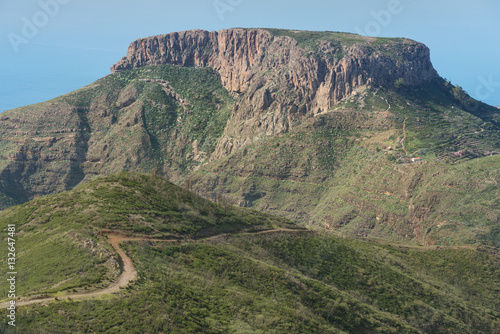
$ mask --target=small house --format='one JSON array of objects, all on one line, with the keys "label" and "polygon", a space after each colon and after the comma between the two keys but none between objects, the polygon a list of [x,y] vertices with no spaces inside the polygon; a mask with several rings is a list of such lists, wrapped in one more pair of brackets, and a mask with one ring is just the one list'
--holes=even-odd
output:
[{"label": "small house", "polygon": [[414,157],[413,159],[412,157],[412,162],[418,162],[422,160],[420,157]]}]

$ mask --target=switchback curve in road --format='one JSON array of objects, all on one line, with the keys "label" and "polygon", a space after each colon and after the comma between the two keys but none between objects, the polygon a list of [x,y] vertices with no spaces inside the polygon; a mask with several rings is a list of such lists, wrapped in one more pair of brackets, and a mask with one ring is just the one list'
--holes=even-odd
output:
[{"label": "switchback curve in road", "polygon": [[[72,300],[92,299],[92,298],[108,294],[112,294],[120,291],[120,289],[125,287],[136,280],[138,276],[136,268],[134,266],[132,261],[120,247],[119,244],[125,241],[139,241],[162,242],[177,242],[180,240],[166,240],[141,237],[129,237],[121,235],[118,233],[111,233],[107,235],[111,244],[121,258],[123,265],[123,269],[118,279],[107,287],[99,290],[85,293],[79,293],[57,297],[57,300]],[[47,303],[56,300],[56,297],[46,297],[48,298],[43,298],[24,300],[16,300],[16,307],[36,304],[41,303]],[[243,235],[250,235],[267,234],[277,232],[305,231],[300,229],[274,229],[251,233],[240,233]],[[0,303],[0,308],[6,308],[10,305],[10,301]],[[221,236],[219,235],[199,240],[200,241],[207,241]]]}]

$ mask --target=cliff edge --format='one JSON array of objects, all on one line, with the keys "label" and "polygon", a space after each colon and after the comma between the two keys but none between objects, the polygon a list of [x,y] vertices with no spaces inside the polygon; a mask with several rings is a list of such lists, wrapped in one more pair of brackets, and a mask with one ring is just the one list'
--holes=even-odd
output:
[{"label": "cliff edge", "polygon": [[111,68],[112,73],[151,65],[167,64],[188,67],[210,67],[220,75],[222,85],[230,92],[240,97],[236,102],[233,114],[212,158],[220,158],[266,135],[277,135],[287,132],[308,117],[327,112],[334,106],[363,86],[393,86],[398,82],[407,86],[418,85],[438,77],[430,59],[430,51],[425,45],[408,39],[375,38],[345,33],[294,31],[271,29],[237,29],[216,31],[193,30],[139,39],[131,43],[126,56]]}]

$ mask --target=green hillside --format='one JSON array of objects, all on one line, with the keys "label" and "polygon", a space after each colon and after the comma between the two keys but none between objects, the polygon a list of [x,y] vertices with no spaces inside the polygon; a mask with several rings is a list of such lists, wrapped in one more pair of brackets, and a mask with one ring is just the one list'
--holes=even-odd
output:
[{"label": "green hillside", "polygon": [[[283,135],[266,137],[218,161],[214,161],[187,176],[196,192],[208,197],[210,192],[223,192],[229,200],[276,215],[289,218],[310,226],[335,230],[354,235],[424,244],[460,245],[478,242],[496,246],[500,245],[499,230],[500,194],[497,181],[500,177],[500,155],[496,154],[500,146],[500,132],[495,124],[498,115],[486,106],[479,118],[459,107],[459,102],[442,82],[437,81],[427,87],[395,90],[367,89],[334,107],[332,111],[309,119]],[[412,162],[412,158],[421,158],[419,162]]]},{"label": "green hillside", "polygon": [[212,152],[223,131],[232,107],[233,97],[222,87],[219,76],[210,69],[186,68],[175,66],[157,66],[109,75],[83,88],[49,101],[4,112],[0,119],[0,210],[38,197],[73,189],[78,183],[87,182],[97,175],[107,175],[123,171],[149,172],[156,168],[168,170],[170,179],[177,180],[191,169],[204,163]]},{"label": "green hillside", "polygon": [[[103,289],[117,278],[123,268],[103,231],[124,233],[149,240],[121,243],[138,270],[139,280],[117,293],[96,299],[62,300],[18,307],[16,328],[0,323],[2,333],[214,333],[493,333],[500,325],[499,300],[495,297],[500,291],[500,255],[496,249],[487,247],[429,247],[400,245],[350,238],[336,234],[297,229],[289,221],[246,209],[212,203],[174,185],[157,175],[122,173],[94,180],[71,191],[39,199],[6,210],[0,214],[0,225],[4,231],[8,223],[17,225],[17,296],[70,295],[79,292]],[[0,282],[0,290],[7,291],[6,283]],[[6,267],[5,255],[0,266]]]},{"label": "green hillside", "polygon": [[487,249],[430,249],[386,246],[370,242],[336,238],[330,235],[299,232],[299,234],[282,233],[277,235],[232,237],[226,240],[165,246],[136,243],[128,244],[128,250],[138,266],[141,279],[137,284],[110,300],[53,302],[48,306],[33,306],[20,308],[17,331],[10,331],[3,323],[1,329],[7,333],[194,333],[359,333],[494,333],[499,326],[498,299],[494,297],[500,290],[498,279],[500,266],[497,259],[486,253]]},{"label": "green hillside", "polygon": [[[159,176],[137,174],[125,172],[111,176],[98,178],[71,191],[34,200],[25,204],[8,209],[0,213],[0,228],[6,231],[8,224],[14,224],[17,230],[16,241],[17,271],[24,273],[17,282],[17,291],[22,296],[86,289],[96,285],[103,286],[118,275],[118,260],[113,256],[114,250],[109,245],[103,232],[112,231],[163,239],[174,239],[197,238],[231,232],[264,230],[280,227],[295,227],[289,222],[254,211],[250,211],[230,206],[222,206],[212,203],[176,186]],[[3,253],[0,264],[6,267],[7,254]],[[2,281],[0,287],[6,289],[8,282]]]}]

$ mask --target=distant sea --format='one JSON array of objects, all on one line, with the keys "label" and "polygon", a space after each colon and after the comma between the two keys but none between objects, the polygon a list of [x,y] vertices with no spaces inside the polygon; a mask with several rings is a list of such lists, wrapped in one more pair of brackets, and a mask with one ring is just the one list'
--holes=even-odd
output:
[{"label": "distant sea", "polygon": [[10,46],[0,45],[1,58],[0,67],[0,112],[7,110],[48,100],[80,88],[110,73],[109,68],[125,54],[126,50],[114,51],[67,48],[55,46],[35,45],[22,45],[18,54],[14,53]]}]

